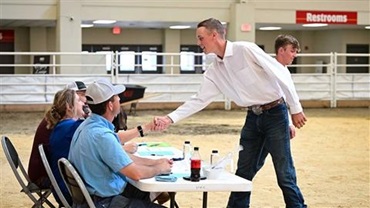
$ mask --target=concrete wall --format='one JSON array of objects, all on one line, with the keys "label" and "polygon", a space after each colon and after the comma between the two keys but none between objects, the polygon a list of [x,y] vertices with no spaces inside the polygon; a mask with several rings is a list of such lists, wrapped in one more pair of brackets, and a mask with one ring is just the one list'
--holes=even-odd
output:
[{"label": "concrete wall", "polygon": [[[14,47],[15,51],[20,52],[28,52],[31,50],[30,47],[30,39],[29,28],[14,28],[15,30],[15,42]],[[16,56],[15,59],[15,64],[28,64],[30,61],[29,57],[27,56]],[[31,72],[31,68],[29,67],[16,67],[15,69],[15,73],[18,74],[26,73],[26,74]]]},{"label": "concrete wall", "polygon": [[150,44],[159,45],[163,44],[163,40],[164,30],[156,29],[129,29],[121,28],[121,34],[117,35],[114,35],[111,28],[87,28],[82,30],[82,43],[85,44]]}]

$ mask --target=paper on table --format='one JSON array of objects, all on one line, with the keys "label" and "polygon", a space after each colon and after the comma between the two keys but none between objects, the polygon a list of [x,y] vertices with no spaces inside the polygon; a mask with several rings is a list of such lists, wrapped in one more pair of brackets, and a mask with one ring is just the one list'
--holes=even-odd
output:
[{"label": "paper on table", "polygon": [[178,159],[182,157],[182,151],[179,150],[173,147],[154,146],[150,147],[147,146],[147,143],[140,143],[137,151],[135,154],[138,156],[152,158],[167,158],[171,159],[173,158]]},{"label": "paper on table", "polygon": [[137,153],[141,156],[171,156],[175,154],[171,151],[160,150],[156,150],[154,151],[139,152]]},{"label": "paper on table", "polygon": [[225,169],[226,165],[231,163],[229,162],[231,161],[233,156],[232,152],[229,152],[228,154],[219,160],[213,165],[212,164],[211,169]]},{"label": "paper on table", "polygon": [[153,147],[168,147],[172,146],[168,143],[164,142],[148,142],[147,141],[146,146],[150,148]]}]

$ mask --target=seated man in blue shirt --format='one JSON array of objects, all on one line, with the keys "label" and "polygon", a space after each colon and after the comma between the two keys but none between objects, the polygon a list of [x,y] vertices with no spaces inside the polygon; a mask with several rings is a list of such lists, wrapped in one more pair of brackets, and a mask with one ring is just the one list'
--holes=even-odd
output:
[{"label": "seated man in blue shirt", "polygon": [[[92,197],[96,207],[130,207],[134,208],[149,207],[164,207],[150,201],[149,192],[143,192],[128,183],[126,177],[136,180],[152,177],[159,174],[171,173],[172,161],[164,158],[155,160],[133,156],[129,156],[122,148],[119,137],[114,131],[114,127],[112,121],[116,115],[120,112],[120,104],[118,94],[122,93],[126,88],[122,85],[113,85],[109,82],[105,80],[99,80],[89,85],[86,92],[87,100],[92,113],[77,129],[73,137],[70,149],[69,159],[79,172],[86,184],[87,189]],[[155,128],[154,121],[152,127]]]}]

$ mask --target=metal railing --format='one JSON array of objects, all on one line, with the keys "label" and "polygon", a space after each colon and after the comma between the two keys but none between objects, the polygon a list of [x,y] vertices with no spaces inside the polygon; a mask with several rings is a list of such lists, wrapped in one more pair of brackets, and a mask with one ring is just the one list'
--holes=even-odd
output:
[{"label": "metal railing", "polygon": [[[75,80],[81,80],[88,84],[96,79],[104,77],[115,83],[134,84],[146,86],[146,93],[154,93],[158,95],[142,102],[183,102],[196,93],[202,80],[202,73],[213,57],[202,54],[190,54],[190,59],[185,64],[181,53],[158,53],[146,54],[147,60],[139,60],[144,57],[143,53],[130,53],[135,60],[126,65],[127,60],[122,56],[123,52],[85,53],[79,53],[15,52],[0,52],[0,58],[7,56],[13,56],[15,64],[0,64],[0,70],[7,68],[13,69],[16,74],[2,74],[0,78],[0,104],[41,104],[50,103],[55,92],[63,88],[65,84]],[[292,77],[301,100],[329,101],[331,107],[337,107],[337,100],[370,100],[370,76],[369,72],[370,64],[346,64],[346,57],[364,57],[369,59],[370,54],[319,53],[314,54],[298,54],[297,64],[291,65],[297,72]],[[367,70],[367,73],[345,73],[348,67],[357,67]],[[225,102],[226,109],[230,107],[230,101],[222,96],[218,96],[215,101]],[[49,62],[43,63],[36,61],[37,57],[49,57]],[[37,72],[45,72],[47,68],[48,74],[41,74]]]}]

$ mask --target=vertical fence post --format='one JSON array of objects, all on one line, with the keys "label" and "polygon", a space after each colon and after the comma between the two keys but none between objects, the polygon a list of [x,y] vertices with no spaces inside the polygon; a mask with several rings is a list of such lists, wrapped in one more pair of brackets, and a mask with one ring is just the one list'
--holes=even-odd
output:
[{"label": "vertical fence post", "polygon": [[331,76],[331,100],[330,107],[332,108],[336,108],[337,106],[336,89],[336,85],[337,67],[338,62],[337,58],[338,56],[336,52],[335,53],[331,52],[330,54]]},{"label": "vertical fence post", "polygon": [[224,95],[225,102],[224,106],[225,104],[225,110],[231,110],[231,103],[230,99],[225,96]]},{"label": "vertical fence post", "polygon": [[174,59],[173,55],[171,55],[171,76],[173,73],[173,69]]},{"label": "vertical fence post", "polygon": [[[114,56],[113,60],[114,68],[115,78],[115,82],[117,83],[119,79],[119,64],[118,66],[119,53],[121,52],[117,51],[113,53],[112,56],[113,58]],[[112,72],[113,74],[113,71]]]},{"label": "vertical fence post", "polygon": [[53,65],[52,70],[52,74],[55,75],[56,73],[56,66],[55,68],[56,62],[56,56],[54,53],[52,56],[52,63]]},{"label": "vertical fence post", "polygon": [[111,51],[107,54],[106,53],[106,57],[108,54],[111,58],[110,57],[111,62],[110,65],[111,69],[110,67],[111,75],[111,81],[112,83],[116,83],[115,73],[116,71],[115,72],[116,67],[115,62],[116,64],[115,57],[116,59],[115,54],[115,52]]}]

